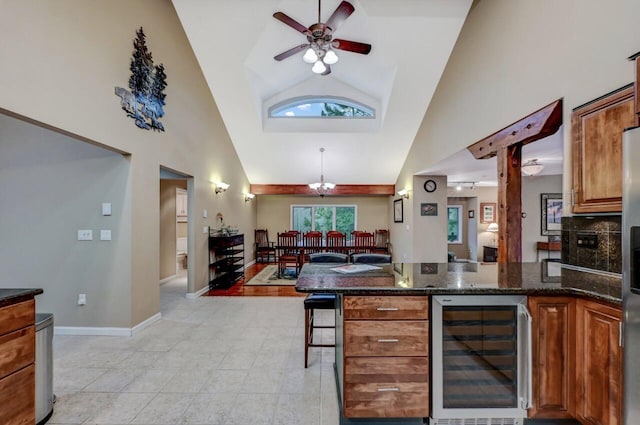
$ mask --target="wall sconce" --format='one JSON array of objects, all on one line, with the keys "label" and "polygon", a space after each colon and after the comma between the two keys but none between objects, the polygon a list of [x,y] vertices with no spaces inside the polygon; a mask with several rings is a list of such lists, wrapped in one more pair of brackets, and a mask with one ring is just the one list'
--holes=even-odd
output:
[{"label": "wall sconce", "polygon": [[215,186],[216,184],[215,193],[218,194],[224,192],[228,189],[230,185],[224,182],[220,181],[221,182],[214,182]]},{"label": "wall sconce", "polygon": [[399,196],[402,198],[410,199],[409,198],[409,190],[405,188],[397,192],[398,196]]},{"label": "wall sconce", "polygon": [[245,202],[249,202],[253,200],[255,197],[255,195],[251,193],[245,193],[245,199],[244,197]]}]

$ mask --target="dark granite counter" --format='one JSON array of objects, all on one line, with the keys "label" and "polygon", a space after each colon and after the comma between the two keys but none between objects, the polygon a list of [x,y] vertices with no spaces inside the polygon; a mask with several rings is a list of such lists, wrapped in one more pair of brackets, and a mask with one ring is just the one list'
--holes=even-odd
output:
[{"label": "dark granite counter", "polygon": [[36,295],[42,294],[43,290],[40,288],[34,288],[30,289],[0,289],[0,307],[3,307],[25,301],[32,298]]},{"label": "dark granite counter", "polygon": [[379,265],[380,269],[349,274],[339,273],[332,270],[337,264],[305,264],[297,280],[296,287],[297,292],[336,292],[346,294],[357,294],[412,295],[421,294],[430,295],[447,294],[451,295],[488,294],[565,295],[577,295],[621,305],[621,278],[617,276],[567,268],[559,263],[553,262],[541,262],[539,263],[399,263],[388,265]]}]

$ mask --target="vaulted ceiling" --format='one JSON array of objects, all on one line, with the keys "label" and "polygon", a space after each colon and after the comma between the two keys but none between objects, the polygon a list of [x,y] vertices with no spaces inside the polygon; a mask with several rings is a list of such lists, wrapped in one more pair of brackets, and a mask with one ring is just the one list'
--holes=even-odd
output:
[{"label": "vaulted ceiling", "polygon": [[[320,147],[325,147],[324,172],[326,179],[339,184],[394,184],[405,160],[471,5],[471,0],[350,0],[356,11],[335,30],[334,37],[367,43],[373,46],[368,56],[338,50],[339,62],[332,66],[331,75],[323,76],[312,74],[310,65],[302,61],[302,52],[279,62],[272,59],[275,55],[307,41],[304,36],[271,16],[279,10],[306,26],[317,22],[318,2],[311,0],[172,0],[249,180],[253,184],[304,184],[318,180],[320,172]],[[306,96],[333,96],[346,97],[373,107],[377,116],[371,120],[356,120],[300,118],[268,119],[267,112],[269,107],[286,99]],[[324,0],[321,4],[323,22],[327,20],[341,0]]]}]

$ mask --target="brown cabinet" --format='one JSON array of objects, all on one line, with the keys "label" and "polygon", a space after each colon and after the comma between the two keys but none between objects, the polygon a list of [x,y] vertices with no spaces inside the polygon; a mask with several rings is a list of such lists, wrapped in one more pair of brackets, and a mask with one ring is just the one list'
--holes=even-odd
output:
[{"label": "brown cabinet", "polygon": [[35,424],[35,331],[34,327],[35,317],[35,300],[29,300],[0,308],[0,401],[0,424]]},{"label": "brown cabinet", "polygon": [[576,299],[572,297],[537,297],[529,296],[528,301],[529,309],[533,319],[533,336],[532,341],[533,371],[533,405],[529,412],[529,418],[573,418],[575,414],[575,320]]},{"label": "brown cabinet", "polygon": [[396,417],[417,418],[429,416],[429,346],[428,297],[424,296],[344,296],[342,308],[344,317],[343,332],[344,373],[342,394],[343,402],[343,415],[348,418],[392,418]]},{"label": "brown cabinet", "polygon": [[577,411],[576,416],[583,424],[598,425],[621,425],[622,403],[622,357],[620,343],[620,327],[622,314],[619,308],[580,298],[577,302],[577,348],[576,369],[577,373],[576,404]]},{"label": "brown cabinet", "polygon": [[622,135],[625,128],[635,126],[634,88],[632,84],[572,110],[572,161],[573,175],[572,204],[574,213],[621,212],[622,186]]}]

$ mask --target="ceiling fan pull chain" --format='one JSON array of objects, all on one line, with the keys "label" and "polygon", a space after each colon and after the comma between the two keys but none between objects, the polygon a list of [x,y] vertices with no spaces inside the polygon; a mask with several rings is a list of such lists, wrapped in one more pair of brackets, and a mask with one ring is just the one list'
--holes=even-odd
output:
[{"label": "ceiling fan pull chain", "polygon": [[318,23],[322,22],[321,19],[321,0],[318,0],[318,21],[317,21]]}]

